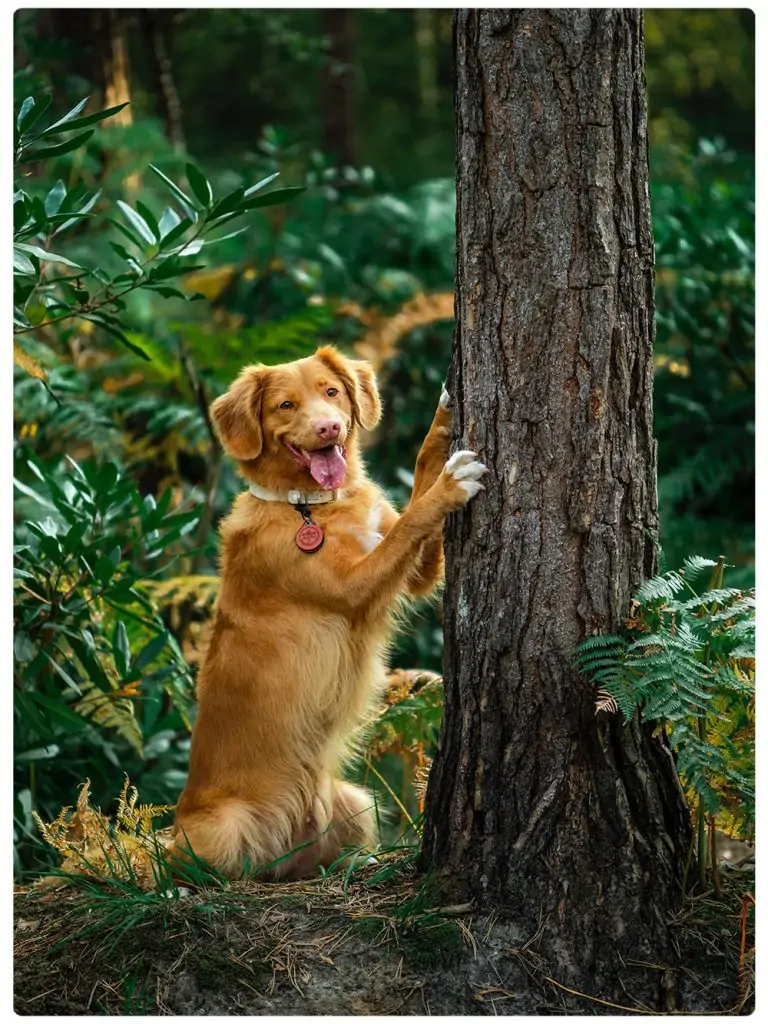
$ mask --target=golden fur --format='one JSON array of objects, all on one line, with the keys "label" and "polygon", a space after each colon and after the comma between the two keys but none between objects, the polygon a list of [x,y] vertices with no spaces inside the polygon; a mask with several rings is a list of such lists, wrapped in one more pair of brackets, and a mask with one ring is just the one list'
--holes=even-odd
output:
[{"label": "golden fur", "polygon": [[337,778],[350,737],[381,690],[385,674],[384,655],[394,627],[394,611],[400,598],[429,594],[440,581],[443,567],[442,527],[445,516],[480,490],[479,477],[484,470],[471,453],[458,453],[446,468],[450,439],[450,414],[442,401],[418,457],[411,502],[400,516],[365,472],[359,450],[358,429],[373,429],[382,412],[374,375],[368,363],[350,360],[328,345],[308,358],[274,367],[247,367],[210,411],[224,449],[237,460],[243,478],[286,497],[290,489],[319,490],[317,483],[286,447],[287,442],[311,453],[325,443],[317,434],[318,424],[337,423],[339,443],[346,447],[347,474],[335,502],[311,506],[311,515],[325,533],[323,549],[310,555],[299,550],[294,539],[302,519],[288,501],[267,501],[242,492],[221,526],[221,588],[210,645],[200,672],[198,716],[193,734],[188,782],[179,800],[174,828],[175,851],[182,856],[186,846],[229,877],[240,875],[246,862],[253,866],[277,860],[299,844],[309,844],[271,871],[271,878],[303,877],[332,862],[345,846],[370,846],[375,822],[369,793]]}]

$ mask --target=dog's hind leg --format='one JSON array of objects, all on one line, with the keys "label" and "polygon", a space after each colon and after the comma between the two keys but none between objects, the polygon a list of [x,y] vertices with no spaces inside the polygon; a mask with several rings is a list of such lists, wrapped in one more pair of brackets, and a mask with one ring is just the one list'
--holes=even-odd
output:
[{"label": "dog's hind leg", "polygon": [[289,816],[275,808],[257,809],[245,801],[230,799],[204,809],[195,810],[178,817],[174,829],[172,845],[167,852],[170,857],[181,862],[203,861],[228,878],[239,878],[247,865],[251,868],[274,861],[290,849],[293,829]]},{"label": "dog's hind leg", "polygon": [[283,879],[305,878],[316,874],[319,867],[328,867],[337,860],[345,848],[372,849],[375,838],[375,820],[374,799],[369,792],[350,783],[337,780],[333,782],[331,818],[327,818],[325,801],[319,797],[315,798],[314,809],[301,833],[294,843],[294,847],[302,847],[289,859],[276,867],[273,877]]}]

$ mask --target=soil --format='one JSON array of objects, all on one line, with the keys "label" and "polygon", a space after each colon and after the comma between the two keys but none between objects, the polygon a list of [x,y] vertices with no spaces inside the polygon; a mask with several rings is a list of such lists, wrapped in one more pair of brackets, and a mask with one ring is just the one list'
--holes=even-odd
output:
[{"label": "soil", "polygon": [[[155,892],[126,894],[90,883],[47,892],[19,888],[15,895],[15,1011],[22,1015],[517,1015],[657,1013],[749,1013],[753,1011],[754,951],[751,912],[742,957],[741,900],[754,879],[731,872],[723,879],[723,903],[709,893],[689,900],[671,923],[680,960],[675,964],[627,963],[621,974],[622,1002],[602,1001],[600,993],[565,990],[537,935],[522,934],[513,921],[494,910],[475,913],[470,905],[444,906],[439,893],[406,868],[395,877],[374,885],[364,877],[347,885],[339,878],[284,885],[235,883],[225,891],[190,892],[168,899]],[[632,991],[646,991],[649,972],[659,980],[656,1006],[639,1002]]]}]

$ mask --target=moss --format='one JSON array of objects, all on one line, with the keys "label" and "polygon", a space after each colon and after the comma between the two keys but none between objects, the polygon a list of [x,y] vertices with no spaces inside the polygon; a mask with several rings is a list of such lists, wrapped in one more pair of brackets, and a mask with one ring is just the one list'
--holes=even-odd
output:
[{"label": "moss", "polygon": [[308,899],[305,894],[297,893],[286,893],[279,896],[275,901],[277,905],[285,907],[301,907],[306,906]]},{"label": "moss", "polygon": [[365,939],[373,940],[378,938],[381,934],[384,924],[383,918],[377,917],[359,917],[353,919],[351,923],[353,930],[360,936]]},{"label": "moss", "polygon": [[454,922],[443,921],[414,927],[401,932],[398,937],[399,945],[409,966],[416,971],[428,971],[453,966],[460,958],[464,950],[464,946],[459,926]]}]

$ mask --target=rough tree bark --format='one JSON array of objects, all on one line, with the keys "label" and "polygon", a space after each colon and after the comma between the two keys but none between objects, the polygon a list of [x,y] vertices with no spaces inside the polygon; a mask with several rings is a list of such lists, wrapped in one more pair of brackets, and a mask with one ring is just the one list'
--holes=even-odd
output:
[{"label": "rough tree bark", "polygon": [[356,52],[355,11],[348,9],[323,9],[321,13],[322,32],[329,39],[329,52],[323,73],[322,92],[322,144],[324,150],[344,166],[354,166],[356,158],[356,78],[355,70]]},{"label": "rough tree bark", "polygon": [[453,888],[502,905],[541,937],[537,947],[561,982],[611,992],[617,955],[659,964],[669,952],[664,919],[679,899],[681,870],[690,840],[689,816],[665,739],[595,710],[595,693],[573,670],[573,647],[588,634],[617,629],[628,612],[630,594],[654,569],[657,524],[656,447],[652,432],[653,250],[649,200],[642,14],[636,10],[462,10],[455,14],[457,149],[457,266],[455,350],[451,377],[457,444],[477,451],[490,467],[486,492],[450,523],[446,533],[445,719],[427,793],[424,858]]}]

